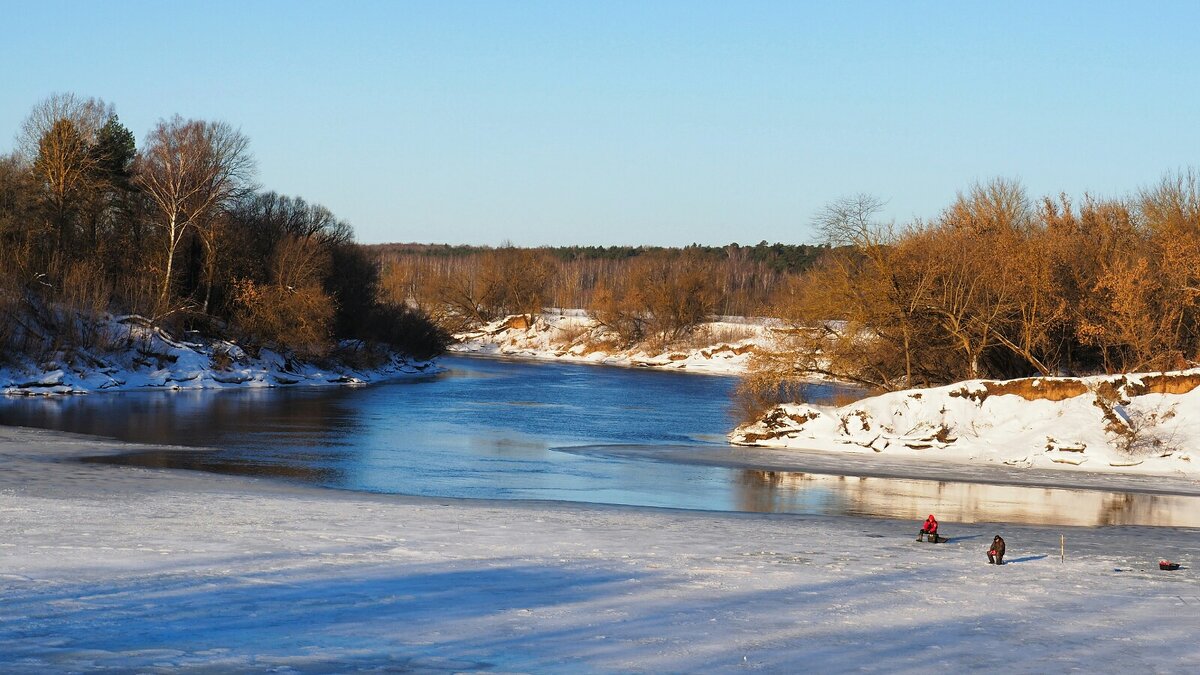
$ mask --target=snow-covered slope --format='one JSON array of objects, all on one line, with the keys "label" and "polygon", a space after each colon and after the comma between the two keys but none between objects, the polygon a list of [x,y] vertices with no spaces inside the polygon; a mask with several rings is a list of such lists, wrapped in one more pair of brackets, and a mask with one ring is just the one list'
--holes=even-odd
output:
[{"label": "snow-covered slope", "polygon": [[629,349],[617,348],[611,335],[579,309],[559,313],[546,313],[535,318],[531,325],[525,316],[510,316],[483,326],[478,330],[455,335],[458,343],[450,347],[450,351],[612,365],[647,367],[714,374],[739,374],[744,372],[755,347],[770,339],[769,328],[759,323],[726,320],[703,324],[685,345],[674,345],[663,350],[640,346]]},{"label": "snow-covered slope", "polygon": [[1004,381],[969,381],[944,387],[888,393],[841,407],[789,404],[774,407],[756,422],[739,427],[729,437],[735,444],[801,448],[999,463],[1015,466],[1148,473],[1178,473],[1200,477],[1200,394],[1200,370],[1167,373],[1081,378],[1047,378]]},{"label": "snow-covered slope", "polygon": [[[0,393],[11,395],[41,395],[152,388],[177,389],[207,389],[237,387],[268,387],[294,385],[354,384],[432,371],[433,364],[393,353],[370,359],[372,366],[357,368],[332,359],[324,366],[265,349],[254,358],[236,344],[222,340],[200,339],[177,340],[139,316],[112,317],[100,327],[107,349],[62,351],[46,361],[20,360],[0,369]],[[346,343],[341,346],[349,353],[358,345]]]}]

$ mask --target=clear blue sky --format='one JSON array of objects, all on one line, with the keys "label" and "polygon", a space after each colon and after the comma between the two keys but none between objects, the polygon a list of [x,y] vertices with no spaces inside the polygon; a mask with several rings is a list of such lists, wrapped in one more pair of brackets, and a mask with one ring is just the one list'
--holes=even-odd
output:
[{"label": "clear blue sky", "polygon": [[934,217],[964,186],[999,175],[1021,179],[1033,195],[1062,192],[1120,196],[1155,181],[1166,171],[1200,164],[1200,3],[1046,2],[1009,3],[883,2],[353,2],[111,2],[0,0],[5,33],[0,43],[0,151],[7,151],[27,110],[54,91],[68,91],[109,100],[140,141],[158,118],[172,115],[229,121],[250,137],[263,186],[324,204],[354,225],[360,240],[534,245],[810,242],[809,218],[823,204],[842,195],[866,191],[888,200],[887,218]]}]

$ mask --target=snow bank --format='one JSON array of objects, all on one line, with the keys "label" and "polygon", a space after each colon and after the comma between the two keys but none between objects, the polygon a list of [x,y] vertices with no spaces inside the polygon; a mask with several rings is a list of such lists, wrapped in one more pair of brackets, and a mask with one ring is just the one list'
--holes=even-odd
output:
[{"label": "snow bank", "polygon": [[536,317],[531,324],[524,315],[511,316],[488,324],[477,330],[454,335],[458,343],[450,347],[450,351],[623,366],[643,367],[711,374],[741,374],[745,371],[753,349],[770,341],[770,328],[762,323],[728,317],[701,325],[686,345],[664,350],[653,350],[642,346],[626,349],[617,348],[611,335],[580,310],[565,310],[558,313],[547,313]]},{"label": "snow bank", "polygon": [[840,407],[794,404],[778,405],[754,423],[738,427],[729,437],[734,444],[880,454],[948,460],[1000,463],[1011,466],[1200,476],[1200,457],[1193,454],[1200,441],[1200,369],[1168,373],[1080,378],[1036,378],[1007,381],[970,381],[937,388],[893,392]]},{"label": "snow bank", "polygon": [[[139,316],[109,317],[100,327],[106,349],[62,351],[47,361],[21,360],[0,370],[0,393],[11,395],[49,395],[137,389],[212,389],[236,387],[269,387],[295,385],[353,384],[430,372],[434,364],[395,353],[386,354],[370,367],[356,368],[333,359],[323,365],[264,349],[254,358],[238,345],[229,341],[197,338],[180,341]],[[345,341],[340,347],[349,354],[363,345]]]}]

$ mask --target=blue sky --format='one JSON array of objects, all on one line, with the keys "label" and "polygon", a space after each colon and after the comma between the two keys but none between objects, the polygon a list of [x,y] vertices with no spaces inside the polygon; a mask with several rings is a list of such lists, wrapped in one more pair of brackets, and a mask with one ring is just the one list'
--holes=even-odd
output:
[{"label": "blue sky", "polygon": [[702,2],[37,2],[0,0],[6,31],[0,46],[0,151],[8,151],[28,109],[52,92],[68,91],[109,100],[140,141],[158,118],[172,115],[229,121],[250,137],[262,186],[324,204],[354,225],[360,240],[533,245],[812,242],[810,218],[824,203],[843,195],[867,191],[888,201],[887,218],[933,217],[970,183],[999,176],[1021,179],[1033,196],[1065,192],[1120,196],[1155,181],[1168,170],[1200,165],[1200,3],[1135,3]]}]

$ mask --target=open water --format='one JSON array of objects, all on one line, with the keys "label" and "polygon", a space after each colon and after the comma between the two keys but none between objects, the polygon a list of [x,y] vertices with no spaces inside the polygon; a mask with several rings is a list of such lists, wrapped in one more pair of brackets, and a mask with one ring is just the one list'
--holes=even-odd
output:
[{"label": "open water", "polygon": [[[699,452],[726,453],[725,435],[736,423],[731,395],[736,379],[635,369],[448,356],[439,361],[446,370],[438,375],[360,387],[291,388],[248,390],[107,393],[75,397],[12,399],[0,403],[0,423],[56,429],[155,445],[188,446],[98,460],[143,466],[200,470],[269,477],[346,490],[457,498],[550,500],[695,509],[920,518],[935,511],[944,521],[1082,525],[1121,524],[1200,526],[1200,498],[760,471],[555,450],[564,447],[615,445],[691,445]],[[807,397],[818,402],[839,392],[830,385],[813,385]]]}]

